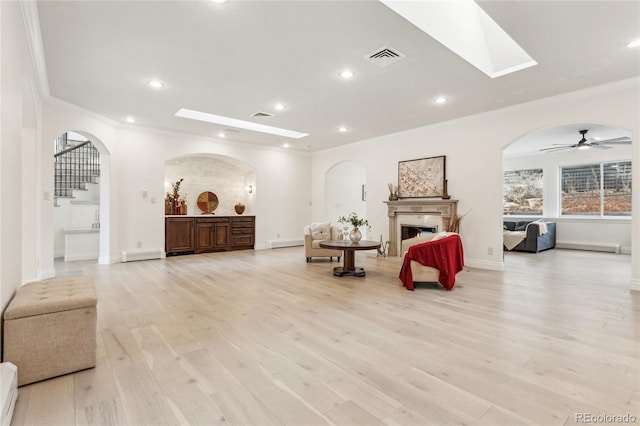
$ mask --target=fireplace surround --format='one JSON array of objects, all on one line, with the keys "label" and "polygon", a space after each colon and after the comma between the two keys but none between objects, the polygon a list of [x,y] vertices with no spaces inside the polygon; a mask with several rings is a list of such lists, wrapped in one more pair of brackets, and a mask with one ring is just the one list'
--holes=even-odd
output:
[{"label": "fireplace surround", "polygon": [[398,256],[402,254],[398,252],[401,245],[402,234],[400,226],[433,227],[435,221],[442,225],[437,227],[437,231],[444,231],[451,218],[457,216],[457,200],[450,199],[446,200],[442,199],[403,199],[396,201],[384,201],[388,208],[389,226],[389,256]]}]

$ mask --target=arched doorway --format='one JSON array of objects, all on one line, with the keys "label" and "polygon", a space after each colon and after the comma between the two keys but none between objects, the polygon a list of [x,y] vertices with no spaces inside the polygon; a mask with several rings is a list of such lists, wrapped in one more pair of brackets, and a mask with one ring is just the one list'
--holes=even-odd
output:
[{"label": "arched doorway", "polygon": [[[325,174],[325,192],[326,220],[336,224],[339,216],[348,216],[351,212],[355,212],[358,216],[366,218],[367,211],[366,206],[366,184],[367,180],[366,169],[363,165],[353,161],[344,161],[336,164],[329,169]],[[360,229],[363,233],[363,238],[366,238],[366,229]]]},{"label": "arched doorway", "polygon": [[[54,160],[62,166],[54,169],[55,192],[53,230],[54,258],[65,262],[82,261],[94,261],[101,264],[112,264],[110,253],[110,159],[109,152],[102,142],[92,134],[79,130],[73,130],[63,134],[53,143],[59,145],[54,151]],[[73,160],[65,160],[65,155]]]},{"label": "arched doorway", "polygon": [[[503,173],[503,220],[524,222],[539,219],[556,224],[556,248],[563,248],[631,254],[631,168],[632,156],[631,131],[603,123],[575,122],[554,125],[532,131],[518,139],[503,149],[502,165]],[[584,134],[585,141],[579,146]]]}]

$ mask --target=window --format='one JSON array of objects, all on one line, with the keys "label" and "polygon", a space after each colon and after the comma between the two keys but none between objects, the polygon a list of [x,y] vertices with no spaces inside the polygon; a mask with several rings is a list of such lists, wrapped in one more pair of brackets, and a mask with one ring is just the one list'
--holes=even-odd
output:
[{"label": "window", "polygon": [[561,215],[612,216],[631,216],[631,161],[623,162],[599,163],[579,166],[561,168]]},{"label": "window", "polygon": [[503,214],[508,215],[542,215],[543,211],[543,169],[530,169],[526,170],[505,171],[503,174]]}]

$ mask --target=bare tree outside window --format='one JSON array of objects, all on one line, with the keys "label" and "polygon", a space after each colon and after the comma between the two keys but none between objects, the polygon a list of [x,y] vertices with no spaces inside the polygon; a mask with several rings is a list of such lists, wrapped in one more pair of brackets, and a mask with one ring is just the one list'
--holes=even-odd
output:
[{"label": "bare tree outside window", "polygon": [[631,216],[631,161],[626,162],[602,163],[570,167],[563,167],[561,173],[562,182],[561,215],[617,216]]},{"label": "bare tree outside window", "polygon": [[505,171],[503,174],[503,214],[508,215],[542,215],[543,211],[543,169],[528,169],[524,170]]},{"label": "bare tree outside window", "polygon": [[603,207],[603,214],[606,216],[631,216],[631,162],[607,163],[603,165],[603,173],[604,181],[603,196],[604,200]]}]

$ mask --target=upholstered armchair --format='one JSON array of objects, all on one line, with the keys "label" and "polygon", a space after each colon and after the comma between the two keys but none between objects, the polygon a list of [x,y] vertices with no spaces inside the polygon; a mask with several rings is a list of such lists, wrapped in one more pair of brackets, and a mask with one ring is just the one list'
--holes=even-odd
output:
[{"label": "upholstered armchair", "polygon": [[304,227],[304,244],[306,260],[307,262],[311,262],[312,257],[329,257],[331,262],[335,256],[339,262],[340,261],[341,251],[330,249],[321,248],[319,244],[321,240],[342,240],[343,238],[342,234],[337,226],[333,226],[329,223],[313,223]]},{"label": "upholstered armchair", "polygon": [[442,232],[403,241],[402,248],[404,252],[403,264],[399,276],[405,288],[409,290],[414,290],[414,282],[438,282],[447,291],[452,290],[455,284],[457,273],[463,270],[464,264],[464,257],[462,243],[458,233]]},{"label": "upholstered armchair", "polygon": [[[414,282],[429,282],[438,283],[440,271],[435,268],[423,265],[418,262],[412,260],[410,263]],[[404,256],[410,246],[421,243],[430,241],[436,234],[428,234],[408,239],[402,240],[401,249],[402,256]]]}]

